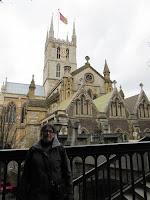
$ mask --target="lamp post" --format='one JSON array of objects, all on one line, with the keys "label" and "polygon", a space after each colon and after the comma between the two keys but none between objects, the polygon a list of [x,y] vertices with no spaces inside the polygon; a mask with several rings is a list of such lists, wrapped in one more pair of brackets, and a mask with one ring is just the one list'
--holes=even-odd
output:
[{"label": "lamp post", "polygon": [[59,121],[58,119],[58,121],[54,123],[55,131],[56,129],[57,139],[59,134],[59,133],[61,129],[62,125]]}]

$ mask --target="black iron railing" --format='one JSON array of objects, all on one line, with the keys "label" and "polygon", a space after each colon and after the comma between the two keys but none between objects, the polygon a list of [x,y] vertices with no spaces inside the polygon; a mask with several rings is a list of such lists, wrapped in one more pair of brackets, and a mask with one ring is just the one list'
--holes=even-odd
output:
[{"label": "black iron railing", "polygon": [[[75,200],[79,200],[81,199],[85,200],[112,199],[124,199],[127,195],[131,195],[133,200],[136,198],[136,189],[141,186],[143,193],[143,199],[147,200],[149,195],[146,184],[149,180],[150,168],[150,158],[149,154],[150,150],[150,142],[142,142],[140,143],[128,143],[95,145],[85,146],[76,146],[66,147],[66,150],[69,157],[74,179],[74,194]],[[21,166],[26,154],[27,150],[0,150],[0,159],[2,168],[2,172],[1,177],[2,183],[1,200],[10,199],[17,199],[17,189],[20,182]],[[7,185],[8,181],[12,185],[17,187],[9,191]],[[10,161],[15,161],[15,165],[14,163],[10,165]],[[12,184],[14,178],[16,182]]]}]

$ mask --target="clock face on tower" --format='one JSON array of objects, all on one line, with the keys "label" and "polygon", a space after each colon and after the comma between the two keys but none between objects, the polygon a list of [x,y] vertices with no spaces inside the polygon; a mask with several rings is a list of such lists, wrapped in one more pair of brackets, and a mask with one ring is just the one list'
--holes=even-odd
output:
[{"label": "clock face on tower", "polygon": [[93,82],[94,80],[94,78],[92,74],[90,73],[86,73],[85,76],[85,81],[88,82]]},{"label": "clock face on tower", "polygon": [[60,51],[60,53],[61,57],[65,57],[66,55],[66,49],[62,48]]}]

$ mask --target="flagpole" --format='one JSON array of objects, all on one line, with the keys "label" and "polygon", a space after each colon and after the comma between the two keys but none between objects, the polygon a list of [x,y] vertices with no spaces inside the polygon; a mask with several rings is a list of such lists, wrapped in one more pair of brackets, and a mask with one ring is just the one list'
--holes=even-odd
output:
[{"label": "flagpole", "polygon": [[58,9],[58,25],[57,34],[57,38],[58,40],[59,28],[59,21],[60,11],[59,13],[60,9]]}]

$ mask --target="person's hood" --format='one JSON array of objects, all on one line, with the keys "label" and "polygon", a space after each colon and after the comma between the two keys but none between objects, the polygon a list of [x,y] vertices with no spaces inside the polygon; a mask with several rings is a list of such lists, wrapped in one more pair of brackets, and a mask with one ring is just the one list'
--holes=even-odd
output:
[{"label": "person's hood", "polygon": [[[43,150],[42,151],[46,149],[42,146],[41,141],[41,139],[33,145],[34,148],[39,150]],[[54,138],[52,142],[52,147],[50,148],[56,148],[54,147],[60,146],[60,142],[58,141],[57,137],[54,137]]]}]

